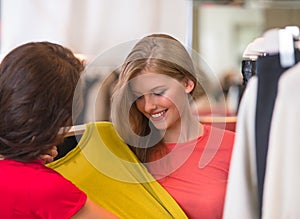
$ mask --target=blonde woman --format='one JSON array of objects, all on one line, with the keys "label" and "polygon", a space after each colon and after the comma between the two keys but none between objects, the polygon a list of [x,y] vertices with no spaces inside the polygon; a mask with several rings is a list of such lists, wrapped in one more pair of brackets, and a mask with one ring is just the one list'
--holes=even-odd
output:
[{"label": "blonde woman", "polygon": [[234,133],[221,129],[214,128],[210,126],[202,125],[199,120],[192,112],[192,102],[205,94],[204,83],[191,58],[184,46],[177,39],[165,34],[154,34],[142,38],[133,48],[124,63],[112,99],[112,120],[119,134],[125,141],[136,155],[145,165],[159,183],[166,189],[182,208],[189,218],[222,218],[223,207],[232,148],[234,140]]}]

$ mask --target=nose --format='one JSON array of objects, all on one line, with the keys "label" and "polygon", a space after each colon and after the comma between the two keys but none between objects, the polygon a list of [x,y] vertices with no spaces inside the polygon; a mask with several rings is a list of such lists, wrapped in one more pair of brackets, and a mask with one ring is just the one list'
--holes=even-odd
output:
[{"label": "nose", "polygon": [[153,95],[149,94],[145,94],[147,95],[144,95],[144,108],[145,112],[150,112],[155,109],[156,109],[156,106],[155,101]]}]

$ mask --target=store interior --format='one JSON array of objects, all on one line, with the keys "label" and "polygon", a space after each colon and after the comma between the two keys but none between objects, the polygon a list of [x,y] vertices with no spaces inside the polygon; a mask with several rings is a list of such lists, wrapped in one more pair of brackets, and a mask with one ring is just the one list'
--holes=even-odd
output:
[{"label": "store interior", "polygon": [[[242,73],[242,63],[244,51],[251,42],[260,37],[268,30],[276,28],[284,28],[288,26],[296,26],[300,24],[300,3],[296,1],[262,0],[165,0],[140,1],[136,0],[125,1],[117,0],[112,1],[98,0],[77,1],[67,0],[62,2],[58,0],[48,0],[41,2],[37,0],[1,0],[1,53],[2,57],[11,49],[22,43],[30,41],[48,41],[57,42],[69,47],[77,54],[88,62],[86,78],[86,109],[81,116],[80,123],[102,120],[110,120],[107,100],[111,87],[108,83],[113,83],[114,73],[121,64],[133,44],[140,38],[151,33],[168,33],[182,42],[191,53],[195,61],[206,73],[211,89],[207,88],[215,98],[209,105],[224,105],[228,111],[221,115],[236,116],[241,95],[240,90],[243,78]],[[227,101],[227,96],[230,86],[234,87],[229,93]],[[219,97],[222,92],[222,98]]]},{"label": "store interior", "polygon": [[[28,42],[47,41],[60,44],[72,50],[76,57],[85,62],[86,67],[75,90],[74,99],[79,92],[83,102],[79,117],[70,118],[72,126],[60,127],[68,131],[62,138],[62,143],[54,146],[58,155],[47,165],[75,184],[98,204],[109,210],[121,218],[188,218],[185,213],[201,211],[203,206],[194,205],[201,197],[212,218],[239,219],[273,219],[300,218],[300,199],[299,148],[300,99],[298,95],[300,80],[300,0],[83,0],[0,0],[0,34],[0,53],[1,59],[18,46]],[[189,78],[185,76],[178,84],[186,86],[181,93],[187,102],[178,104],[183,110],[184,119],[180,118],[179,110],[172,110],[176,104],[177,96],[167,104],[161,100],[166,97],[163,92],[150,92],[131,91],[135,102],[125,111],[133,120],[123,119],[130,125],[128,129],[115,129],[114,125],[123,120],[112,116],[112,94],[119,77],[122,64],[136,43],[145,36],[153,33],[168,34],[181,42],[196,72],[203,73],[203,80],[197,81],[197,75],[192,75],[196,81],[200,83],[204,91],[203,98],[190,99]],[[183,153],[176,151],[177,145],[191,149],[190,154],[197,153],[193,159],[187,158],[169,173],[161,175],[167,179],[175,179],[175,195],[188,203],[188,212],[161,186],[165,181],[155,178],[146,165],[162,161],[166,168],[177,162]],[[122,131],[127,132],[145,142],[145,163],[141,161],[132,145],[119,137]],[[146,114],[145,95],[152,95],[159,100],[152,105],[163,105],[162,110]],[[130,80],[148,71],[144,69],[126,79],[130,87],[139,87]],[[166,141],[167,132],[176,135],[178,141]],[[10,142],[0,136],[1,147],[10,146]],[[146,125],[145,130],[132,132],[139,124]],[[219,214],[209,205],[218,201]],[[165,86],[172,90],[175,86],[169,78]],[[156,160],[150,160],[148,154],[156,154],[162,155]],[[214,199],[210,195],[220,188],[220,196]],[[155,144],[148,146],[155,137],[162,137]],[[8,159],[0,153],[0,163]],[[184,166],[186,161],[192,161],[194,165]],[[199,141],[203,148],[194,150]],[[166,121],[167,125],[162,128],[158,125]],[[182,125],[185,118],[190,127]],[[123,105],[119,104],[119,111],[123,113]],[[175,112],[176,116],[169,116],[168,112]],[[181,175],[176,179],[177,167]],[[182,68],[176,67],[176,71],[180,72]],[[155,73],[164,79],[159,71]],[[208,142],[201,140],[204,135]],[[182,135],[182,129],[187,133]]]}]

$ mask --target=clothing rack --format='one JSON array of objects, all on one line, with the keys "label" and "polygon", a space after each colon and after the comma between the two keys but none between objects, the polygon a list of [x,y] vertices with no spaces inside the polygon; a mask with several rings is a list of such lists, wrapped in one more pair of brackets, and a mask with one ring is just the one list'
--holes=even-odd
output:
[{"label": "clothing rack", "polygon": [[65,137],[68,137],[76,135],[82,135],[84,132],[86,128],[86,125],[84,124],[80,124],[82,125],[76,125],[72,126],[68,132],[66,133]]},{"label": "clothing rack", "polygon": [[[262,37],[256,39],[248,45],[243,55],[244,59],[254,61],[256,74],[247,86],[242,98],[237,119],[237,128],[228,180],[224,211],[224,219],[235,218],[243,218],[247,219],[258,218],[266,219],[281,218],[298,218],[300,214],[300,208],[293,203],[300,203],[300,190],[290,184],[300,184],[300,175],[297,170],[299,149],[297,128],[299,119],[297,111],[300,106],[300,102],[297,96],[297,90],[300,79],[299,73],[300,67],[299,27],[293,26],[288,26],[281,29],[272,29],[265,32]],[[243,203],[237,207],[235,203]]]}]

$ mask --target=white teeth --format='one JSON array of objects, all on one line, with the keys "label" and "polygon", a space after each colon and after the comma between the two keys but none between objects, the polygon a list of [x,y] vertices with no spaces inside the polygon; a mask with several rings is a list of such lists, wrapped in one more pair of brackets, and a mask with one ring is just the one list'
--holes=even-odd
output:
[{"label": "white teeth", "polygon": [[157,118],[163,115],[164,113],[165,112],[161,112],[156,114],[151,115],[151,117],[156,118]]}]

